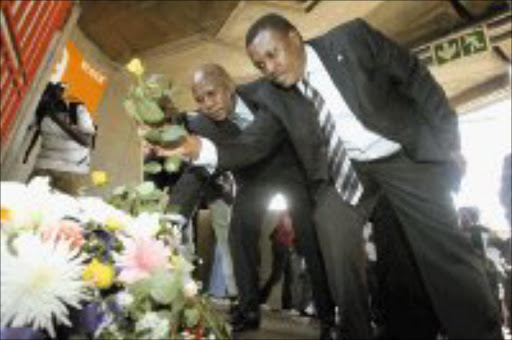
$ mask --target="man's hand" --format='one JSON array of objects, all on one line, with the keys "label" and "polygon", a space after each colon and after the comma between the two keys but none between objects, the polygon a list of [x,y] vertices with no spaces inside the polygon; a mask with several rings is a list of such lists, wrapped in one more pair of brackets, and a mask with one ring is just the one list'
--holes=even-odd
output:
[{"label": "man's hand", "polygon": [[198,158],[201,148],[201,143],[200,139],[196,136],[190,135],[184,136],[184,141],[177,147],[172,149],[160,147],[155,146],[154,148],[158,155],[166,157],[177,156],[184,158],[190,159],[194,160]]}]

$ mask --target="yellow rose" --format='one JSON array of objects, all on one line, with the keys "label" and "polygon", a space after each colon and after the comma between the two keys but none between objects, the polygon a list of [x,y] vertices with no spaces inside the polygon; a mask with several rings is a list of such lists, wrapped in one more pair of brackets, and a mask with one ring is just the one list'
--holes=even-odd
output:
[{"label": "yellow rose", "polygon": [[108,182],[107,173],[103,171],[93,171],[91,174],[91,178],[94,185],[97,186],[102,186],[106,184]]},{"label": "yellow rose", "polygon": [[105,226],[107,230],[114,232],[122,229],[122,226],[119,220],[115,218],[112,217],[108,217],[106,221],[106,222]]},{"label": "yellow rose", "polygon": [[112,265],[103,264],[96,259],[93,259],[92,262],[87,265],[82,274],[83,281],[84,280],[92,283],[96,286],[100,288],[108,288],[112,285],[114,276],[114,270]]},{"label": "yellow rose", "polygon": [[136,58],[133,58],[126,66],[127,70],[139,77],[144,73],[144,68],[140,59]]}]

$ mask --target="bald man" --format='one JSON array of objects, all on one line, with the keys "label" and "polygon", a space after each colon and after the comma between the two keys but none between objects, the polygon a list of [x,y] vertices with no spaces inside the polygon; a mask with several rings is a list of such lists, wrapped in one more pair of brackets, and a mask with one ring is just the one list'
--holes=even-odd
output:
[{"label": "bald man", "polygon": [[[231,169],[236,181],[237,189],[229,235],[234,267],[234,271],[240,299],[239,307],[233,318],[234,332],[258,328],[260,323],[258,270],[260,257],[258,244],[262,220],[268,209],[271,197],[281,192],[286,198],[297,237],[298,250],[305,258],[312,281],[315,303],[322,326],[321,338],[326,338],[333,323],[333,303],[328,289],[326,275],[312,219],[311,204],[312,200],[307,189],[305,176],[293,148],[284,135],[276,151],[270,154],[261,161],[248,167],[239,167]],[[231,141],[250,125],[255,118],[265,112],[252,98],[260,84],[256,82],[236,87],[231,78],[221,66],[214,64],[201,65],[194,73],[192,81],[192,93],[200,112],[189,120],[189,128],[191,132],[207,138],[216,143]],[[179,185],[173,189],[172,204],[188,206],[182,203],[195,192],[199,192],[197,182],[206,183],[219,174],[215,173],[208,177],[203,169],[192,165]]]}]

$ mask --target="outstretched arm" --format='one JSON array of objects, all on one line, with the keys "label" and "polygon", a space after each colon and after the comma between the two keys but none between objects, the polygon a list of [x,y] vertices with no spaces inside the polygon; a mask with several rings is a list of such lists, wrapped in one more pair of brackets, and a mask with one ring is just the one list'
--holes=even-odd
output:
[{"label": "outstretched arm", "polygon": [[273,115],[267,112],[262,112],[248,128],[240,135],[232,140],[215,144],[208,139],[192,135],[186,137],[184,143],[174,149],[167,149],[157,148],[159,154],[166,156],[179,156],[191,159],[193,164],[208,167],[212,173],[214,169],[222,170],[234,170],[246,167],[263,160],[266,157],[273,152],[276,147],[284,140],[286,133],[279,120]]}]

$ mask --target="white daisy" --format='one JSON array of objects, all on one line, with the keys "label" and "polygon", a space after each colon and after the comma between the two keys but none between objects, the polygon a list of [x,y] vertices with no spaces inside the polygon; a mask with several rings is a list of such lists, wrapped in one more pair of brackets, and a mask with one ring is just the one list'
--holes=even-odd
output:
[{"label": "white daisy", "polygon": [[68,305],[80,308],[79,302],[87,297],[82,289],[86,285],[81,279],[83,267],[82,263],[83,259],[78,253],[78,249],[72,250],[69,243],[65,241],[53,242],[43,242],[38,235],[25,234],[18,237],[14,242],[13,246],[18,254],[12,254],[6,250],[2,252],[0,276],[2,302],[0,307],[1,313],[1,327],[30,327],[47,330],[51,337],[55,337],[54,319],[58,324],[71,325],[68,316]]}]

